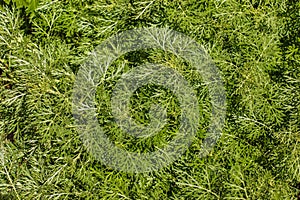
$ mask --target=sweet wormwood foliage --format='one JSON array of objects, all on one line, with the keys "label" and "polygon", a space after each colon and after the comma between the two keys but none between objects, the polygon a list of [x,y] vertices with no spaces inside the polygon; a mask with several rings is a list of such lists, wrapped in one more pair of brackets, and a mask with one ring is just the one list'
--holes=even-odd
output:
[{"label": "sweet wormwood foliage", "polygon": [[38,1],[40,0],[3,0],[6,4],[10,4],[14,3],[16,6],[17,7],[19,8],[26,7],[26,9],[30,12],[34,11],[37,7],[38,5]]},{"label": "sweet wormwood foliage", "polygon": [[31,32],[31,19],[34,15],[35,12],[34,12],[38,5],[39,0],[4,0],[0,2],[0,8],[7,7],[14,8],[14,7],[18,8],[21,12],[20,11],[20,16],[23,20],[23,24],[21,28],[27,32]]},{"label": "sweet wormwood foliage", "polygon": [[[300,191],[300,128],[299,124],[300,94],[300,53],[299,49],[300,5],[299,1],[240,1],[236,0],[216,1],[193,0],[181,1],[129,1],[123,0],[101,1],[90,1],[72,0],[58,1],[42,0],[30,19],[30,32],[26,26],[22,12],[15,3],[10,6],[3,5],[0,10],[0,130],[2,140],[0,147],[1,153],[0,197],[11,199],[296,199]],[[198,154],[209,120],[209,101],[206,97],[205,89],[198,91],[202,111],[201,124],[202,128],[194,142],[183,157],[165,169],[147,174],[128,174],[111,170],[90,156],[83,145],[73,125],[71,110],[71,96],[74,79],[80,65],[94,47],[115,33],[134,28],[146,26],[168,27],[186,34],[204,45],[223,75],[228,95],[227,121],[222,136],[214,150],[207,158],[199,159]],[[111,121],[109,104],[111,90],[116,80],[106,78],[105,83],[99,85],[97,98],[99,117],[99,123],[105,125],[109,130],[108,135],[119,145],[130,150],[151,150],[151,143],[139,140],[135,141],[129,140]],[[194,76],[186,63],[176,56],[153,50],[124,55],[111,66],[109,73],[114,73],[114,65],[124,65],[125,70],[144,62],[163,63],[180,71],[192,84],[201,85],[201,77]],[[171,106],[169,111],[174,113],[173,123],[176,129],[177,102],[167,92],[153,87],[149,89],[145,87],[140,89],[132,99],[134,119],[147,124],[148,104],[160,100]],[[152,98],[150,102],[146,100],[157,91],[166,94],[163,99]],[[157,140],[158,145],[166,141]],[[169,135],[163,135],[167,142]],[[136,142],[136,146],[130,142]]]}]

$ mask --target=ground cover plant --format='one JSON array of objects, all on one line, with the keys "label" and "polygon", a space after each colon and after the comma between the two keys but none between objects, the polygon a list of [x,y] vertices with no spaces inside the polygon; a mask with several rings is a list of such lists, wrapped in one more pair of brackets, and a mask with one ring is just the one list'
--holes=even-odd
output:
[{"label": "ground cover plant", "polygon": [[[172,1],[162,0],[158,1],[96,0],[70,0],[58,1],[42,0],[31,4],[27,1],[0,1],[0,133],[1,137],[0,150],[0,199],[296,199],[300,199],[300,125],[299,121],[300,97],[300,5],[299,1],[275,0],[260,1],[252,0],[241,1],[235,0],[206,1],[202,0]],[[178,124],[177,118],[180,111],[177,100],[168,90],[152,85],[140,88],[131,99],[132,116],[141,124],[149,123],[149,110],[151,104],[159,102],[167,107],[169,127],[150,140],[133,139],[121,132],[111,119],[110,96],[118,77],[111,78],[118,66],[124,66],[124,72],[144,62],[161,63],[180,71],[195,88],[201,110],[201,127],[194,141],[181,158],[167,167],[157,171],[136,174],[117,171],[106,166],[91,155],[81,141],[80,134],[75,127],[72,112],[72,90],[76,75],[81,65],[95,47],[114,34],[127,30],[142,27],[166,27],[184,33],[195,40],[205,48],[221,72],[227,92],[227,114],[222,136],[210,154],[204,158],[199,158],[199,151],[209,123],[211,109],[205,86],[202,82],[201,76],[192,73],[192,69],[181,59],[172,54],[155,50],[150,50],[126,54],[113,63],[104,82],[97,87],[97,110],[99,123],[105,127],[110,138],[117,145],[130,151],[152,151],[157,146],[162,146],[170,141]]]}]

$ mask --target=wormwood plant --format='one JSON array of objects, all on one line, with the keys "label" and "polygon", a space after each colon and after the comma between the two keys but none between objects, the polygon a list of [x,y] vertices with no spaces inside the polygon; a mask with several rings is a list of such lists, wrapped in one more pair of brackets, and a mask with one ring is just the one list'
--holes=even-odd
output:
[{"label": "wormwood plant", "polygon": [[[217,1],[196,0],[154,1],[83,1],[79,0],[67,1],[57,1],[41,0],[30,20],[32,31],[26,31],[22,10],[17,6],[30,6],[28,2],[3,5],[0,12],[0,199],[9,199],[281,199],[296,199],[300,191],[300,129],[299,125],[300,93],[299,42],[300,16],[299,1],[239,1],[235,0]],[[211,154],[202,159],[198,155],[209,120],[210,103],[200,77],[194,76],[186,63],[176,56],[152,50],[124,55],[109,68],[109,73],[114,74],[115,66],[123,66],[126,71],[143,62],[163,63],[177,70],[198,87],[198,100],[202,107],[201,120],[201,127],[194,142],[182,157],[171,165],[159,171],[142,174],[131,174],[115,171],[94,159],[85,148],[74,126],[71,109],[71,97],[74,80],[80,65],[94,48],[112,34],[137,27],[145,26],[168,27],[188,35],[204,46],[222,73],[228,96],[227,120],[222,136]],[[161,102],[168,107],[167,111],[170,115],[168,131],[157,136],[153,141],[134,140],[121,132],[115,124],[111,123],[110,94],[117,79],[110,76],[98,86],[96,95],[98,120],[107,130],[107,134],[117,145],[132,151],[151,151],[156,147],[168,142],[178,125],[176,120],[179,112],[178,103],[171,92],[151,85],[140,88],[130,99],[133,118],[143,124],[149,123],[149,104]]]}]

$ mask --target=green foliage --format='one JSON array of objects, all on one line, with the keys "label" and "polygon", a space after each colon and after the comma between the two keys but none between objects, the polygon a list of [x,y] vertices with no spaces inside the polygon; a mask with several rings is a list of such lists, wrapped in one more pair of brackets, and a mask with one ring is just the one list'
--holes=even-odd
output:
[{"label": "green foliage", "polygon": [[25,7],[29,12],[31,12],[35,10],[37,8],[39,0],[4,0],[4,1],[6,4],[15,3],[16,7],[19,8]]},{"label": "green foliage", "polygon": [[[58,1],[42,0],[37,8],[37,1],[17,1],[8,8],[5,4],[0,11],[0,130],[1,139],[0,150],[4,155],[0,159],[0,197],[11,199],[296,199],[300,192],[300,67],[300,35],[300,5],[298,1],[239,1],[235,0],[217,1],[196,0],[154,1],[128,1],[124,0],[96,1],[87,0]],[[164,169],[148,174],[128,174],[112,170],[93,158],[85,149],[74,126],[71,110],[71,98],[74,79],[80,65],[87,57],[94,47],[115,33],[134,28],[152,26],[167,27],[182,32],[203,44],[222,73],[226,87],[228,103],[226,125],[223,130],[223,135],[211,154],[205,158],[199,158],[198,153],[209,122],[210,105],[206,90],[201,84],[201,78],[192,74],[185,62],[173,55],[151,50],[125,55],[117,60],[110,68],[110,72],[114,74],[114,65],[124,65],[127,70],[143,62],[163,63],[181,72],[192,83],[199,86],[198,94],[201,107],[201,127],[195,141],[181,159]],[[150,151],[153,146],[167,142],[173,133],[171,129],[161,135],[160,140],[148,141],[132,140],[118,130],[114,123],[110,123],[111,117],[109,105],[111,90],[117,79],[108,79],[98,87],[97,106],[99,123],[105,125],[109,135],[114,142],[130,150]],[[176,115],[179,111],[176,101],[167,91],[153,87],[141,88],[131,100],[134,117],[141,123],[147,124],[149,104],[153,102],[165,102],[174,119],[169,121],[176,127]],[[18,7],[24,7],[35,11],[30,20],[30,31],[24,25],[26,20]],[[153,98],[147,101],[154,93],[163,93],[164,98]]]}]

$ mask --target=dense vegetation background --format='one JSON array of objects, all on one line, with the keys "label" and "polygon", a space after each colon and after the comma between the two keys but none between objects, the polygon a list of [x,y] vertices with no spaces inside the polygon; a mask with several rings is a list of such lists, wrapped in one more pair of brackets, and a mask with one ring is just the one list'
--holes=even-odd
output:
[{"label": "dense vegetation background", "polygon": [[[1,0],[0,19],[0,130],[1,137],[0,199],[171,199],[300,199],[300,120],[300,2],[295,0],[242,0],[200,0],[174,1],[160,0],[154,1],[100,0],[96,1],[86,0],[42,0],[38,3],[19,3]],[[198,137],[182,158],[163,170],[146,174],[131,174],[115,171],[103,165],[88,153],[82,143],[73,123],[71,108],[72,87],[80,65],[92,50],[105,39],[116,33],[136,27],[167,27],[186,34],[204,46],[222,73],[227,92],[227,117],[222,136],[211,154],[205,158],[199,158],[198,153],[202,139]],[[164,62],[177,62],[150,52],[147,59]],[[128,55],[124,60],[134,61]]]}]

